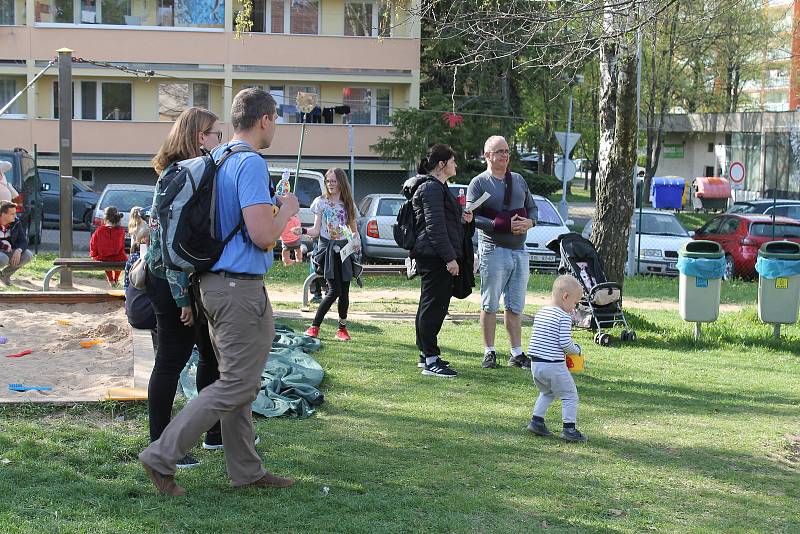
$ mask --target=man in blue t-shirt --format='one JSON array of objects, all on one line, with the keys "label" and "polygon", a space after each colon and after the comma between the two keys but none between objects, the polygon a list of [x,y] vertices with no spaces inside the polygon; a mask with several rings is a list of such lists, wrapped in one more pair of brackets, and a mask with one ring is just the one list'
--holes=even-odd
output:
[{"label": "man in blue t-shirt", "polygon": [[[219,363],[220,378],[200,392],[170,423],[159,438],[138,455],[148,476],[162,495],[182,495],[186,492],[174,482],[176,461],[184,456],[207,429],[220,419],[228,473],[233,487],[289,487],[294,480],[274,475],[266,471],[256,450],[251,405],[261,385],[261,377],[275,333],[272,310],[263,279],[272,263],[274,245],[290,217],[299,211],[298,199],[292,194],[281,197],[280,209],[274,210],[275,200],[270,193],[266,161],[256,152],[244,151],[229,156],[217,173],[216,235],[228,235],[243,221],[242,230],[226,245],[218,263],[200,277],[200,294]],[[239,91],[232,103],[231,120],[235,133],[231,141],[215,149],[213,156],[218,160],[228,147],[243,144],[254,150],[268,148],[273,140],[277,116],[275,100],[267,93],[255,87]]]}]

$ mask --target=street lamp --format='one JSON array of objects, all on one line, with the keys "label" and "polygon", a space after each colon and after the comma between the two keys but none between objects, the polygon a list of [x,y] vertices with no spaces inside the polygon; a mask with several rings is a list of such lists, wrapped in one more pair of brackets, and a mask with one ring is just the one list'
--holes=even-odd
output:
[{"label": "street lamp", "polygon": [[573,86],[582,83],[584,79],[583,75],[577,74],[566,80],[569,88],[569,100],[568,115],[566,137],[563,148],[564,152],[561,163],[562,167],[561,171],[562,177],[562,199],[559,205],[559,213],[563,221],[568,221],[568,206],[566,198],[566,192],[567,182],[573,178],[567,176],[567,161],[569,161],[571,125],[573,106]]}]

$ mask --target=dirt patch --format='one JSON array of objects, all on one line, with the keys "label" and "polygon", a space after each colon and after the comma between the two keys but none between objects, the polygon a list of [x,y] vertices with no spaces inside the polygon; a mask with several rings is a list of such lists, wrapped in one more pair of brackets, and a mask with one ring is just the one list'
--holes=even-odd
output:
[{"label": "dirt patch", "polygon": [[[104,397],[108,388],[131,386],[133,378],[133,358],[130,331],[121,302],[93,304],[27,304],[4,308],[0,314],[0,335],[7,338],[7,342],[0,346],[0,402],[51,401],[95,401]],[[13,392],[8,389],[10,383],[51,387],[52,391]],[[18,358],[6,357],[28,350],[33,352]],[[100,341],[88,347],[81,346],[81,342]]]},{"label": "dirt patch", "polygon": [[800,470],[800,435],[785,434],[781,450],[769,454],[770,458],[778,463],[780,466],[795,470]]}]

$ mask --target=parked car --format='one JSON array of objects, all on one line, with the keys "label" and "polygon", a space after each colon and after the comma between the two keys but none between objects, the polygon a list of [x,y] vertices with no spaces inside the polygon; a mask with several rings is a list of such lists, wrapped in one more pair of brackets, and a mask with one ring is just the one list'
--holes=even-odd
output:
[{"label": "parked car", "polygon": [[719,243],[725,252],[726,266],[726,279],[736,275],[745,278],[752,278],[755,274],[755,265],[759,249],[764,243],[775,240],[787,240],[800,243],[800,221],[785,217],[775,216],[774,239],[772,217],[768,215],[755,214],[722,214],[709,221],[695,232],[694,238],[713,241]]},{"label": "parked car", "polygon": [[529,260],[531,269],[543,272],[556,272],[560,259],[557,254],[546,248],[547,243],[563,234],[571,231],[560,216],[554,205],[546,198],[538,195],[532,195],[538,211],[536,225],[527,231],[526,240],[526,250],[530,256]]},{"label": "parked car", "polygon": [[401,261],[408,256],[408,251],[398,246],[394,239],[392,226],[396,224],[397,215],[402,205],[406,200],[402,195],[390,194],[368,194],[358,203],[357,223],[362,242],[362,256],[365,261],[384,260]]},{"label": "parked car", "polygon": [[[678,258],[678,250],[682,245],[691,240],[691,236],[673,213],[650,209],[643,209],[642,214],[642,219],[636,235],[639,252],[639,263],[638,274],[678,276],[676,265]],[[593,222],[591,218],[582,231],[582,236],[588,239],[591,233]]]},{"label": "parked car", "polygon": [[7,180],[20,195],[20,198],[17,202],[17,214],[22,222],[28,229],[28,236],[29,244],[34,245],[41,243],[42,221],[42,209],[41,184],[34,159],[24,148],[15,148],[11,150],[0,150],[0,160],[10,161],[13,168],[5,173]]},{"label": "parked car", "polygon": [[147,210],[151,207],[155,188],[154,185],[131,184],[108,184],[104,188],[94,209],[92,225],[95,228],[103,225],[104,215],[104,210],[110,206],[114,206],[123,216],[120,225],[127,227],[131,208],[138,206]]},{"label": "parked car", "polygon": [[727,211],[727,213],[742,214],[767,214],[771,215],[774,212],[776,216],[785,216],[793,219],[800,220],[800,200],[782,199],[759,199],[755,200],[735,202]]},{"label": "parked car", "polygon": [[[94,209],[101,196],[79,180],[72,178],[72,215],[74,227],[82,227],[88,230],[91,229]],[[60,175],[58,171],[49,169],[39,169],[39,175],[42,183],[41,187],[44,206],[43,223],[49,226],[59,227],[60,217]]]}]

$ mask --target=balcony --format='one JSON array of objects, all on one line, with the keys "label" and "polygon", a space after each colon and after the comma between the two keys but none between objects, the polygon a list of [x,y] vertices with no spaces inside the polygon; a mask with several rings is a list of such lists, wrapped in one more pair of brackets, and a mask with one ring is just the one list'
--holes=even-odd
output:
[{"label": "balcony", "polygon": [[[67,27],[0,27],[0,59],[17,60],[31,58],[42,60],[56,56],[55,50],[67,45],[75,51],[75,56],[112,62],[197,65],[199,59],[204,64],[234,64],[236,72],[294,72],[333,75],[351,75],[355,72],[365,75],[379,71],[384,74],[403,74],[419,69],[419,40],[404,38],[379,39],[337,36],[249,34],[236,41],[232,33],[214,32],[183,33],[177,37],[174,32],[150,28],[133,29],[123,26],[116,28],[76,25]],[[202,59],[198,55],[198,50],[203,50]]]},{"label": "balcony", "polygon": [[[154,155],[172,126],[172,122],[142,122],[74,120],[73,125],[73,153],[106,156],[119,156],[123,160],[126,155]],[[58,153],[58,120],[48,119],[29,120],[0,120],[0,147],[21,146],[32,151],[34,143],[40,152]],[[302,154],[312,157],[348,156],[348,125],[325,124],[307,124]],[[278,124],[273,146],[264,153],[278,157],[296,156],[300,138],[300,124]],[[377,157],[368,147],[382,137],[388,136],[392,128],[388,126],[355,125],[354,129],[355,157]],[[224,125],[225,137],[230,137],[231,129],[229,125]]]}]

